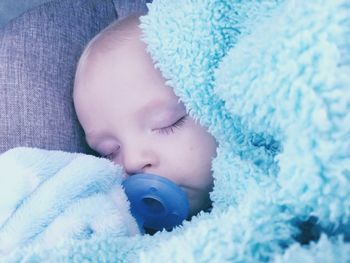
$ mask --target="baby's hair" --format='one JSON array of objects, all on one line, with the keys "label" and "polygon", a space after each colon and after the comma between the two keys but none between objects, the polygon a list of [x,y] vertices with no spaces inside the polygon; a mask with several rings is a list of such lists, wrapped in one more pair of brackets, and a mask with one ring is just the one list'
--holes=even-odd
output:
[{"label": "baby's hair", "polygon": [[137,13],[113,22],[100,32],[86,45],[78,62],[76,70],[74,87],[76,86],[78,79],[82,69],[90,55],[94,52],[98,52],[97,49],[103,51],[114,49],[116,45],[120,45],[123,41],[133,39],[140,22],[139,20],[140,16],[144,15],[146,13]]}]

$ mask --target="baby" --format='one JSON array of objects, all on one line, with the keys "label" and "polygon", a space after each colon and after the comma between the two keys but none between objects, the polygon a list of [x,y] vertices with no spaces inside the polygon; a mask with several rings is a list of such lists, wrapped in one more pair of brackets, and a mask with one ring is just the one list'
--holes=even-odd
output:
[{"label": "baby", "polygon": [[146,46],[141,39],[142,33],[139,27],[139,16],[132,16],[123,20],[113,23],[94,38],[85,49],[78,64],[75,81],[73,97],[77,116],[85,132],[87,142],[89,146],[101,155],[122,166],[126,177],[139,173],[151,173],[167,178],[175,183],[185,191],[189,201],[189,218],[202,210],[208,209],[211,205],[209,194],[213,186],[211,163],[216,154],[217,143],[212,135],[189,116],[184,106],[171,88],[166,85],[160,71],[156,69],[150,56],[146,51]]}]

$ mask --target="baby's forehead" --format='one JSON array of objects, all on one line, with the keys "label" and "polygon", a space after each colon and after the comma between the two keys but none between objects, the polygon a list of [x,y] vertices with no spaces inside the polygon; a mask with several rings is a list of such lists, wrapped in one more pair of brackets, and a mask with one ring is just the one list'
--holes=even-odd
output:
[{"label": "baby's forehead", "polygon": [[[76,75],[76,79],[80,78],[82,74],[86,74],[86,69],[93,67],[97,65],[101,62],[99,66],[103,67],[103,57],[107,56],[114,52],[114,53],[122,49],[122,53],[125,54],[132,52],[137,48],[142,51],[146,52],[146,47],[142,40],[141,41],[142,32],[139,26],[139,16],[132,16],[120,21],[116,21],[114,22],[102,31],[89,42],[82,54],[80,58],[78,63]],[[117,62],[121,60],[116,60]]]},{"label": "baby's forehead", "polygon": [[120,45],[130,42],[137,41],[141,41],[142,30],[139,27],[139,16],[132,16],[120,21],[116,21],[111,24],[103,30],[95,37],[91,41],[87,46],[86,50],[90,49],[98,51],[102,49],[112,49],[117,47]]},{"label": "baby's forehead", "polygon": [[95,61],[96,57],[100,56],[102,54],[106,54],[118,51],[118,50],[123,49],[123,52],[132,52],[134,48],[138,48],[141,50],[146,52],[146,45],[141,39],[142,35],[142,31],[139,27],[139,22],[138,17],[130,17],[129,19],[125,19],[121,22],[117,21],[111,24],[111,25],[101,32],[88,44],[81,57],[81,60]]}]

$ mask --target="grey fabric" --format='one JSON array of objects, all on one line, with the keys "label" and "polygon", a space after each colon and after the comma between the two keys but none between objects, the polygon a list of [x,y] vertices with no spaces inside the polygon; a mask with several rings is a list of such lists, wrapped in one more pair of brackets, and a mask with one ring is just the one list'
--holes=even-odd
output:
[{"label": "grey fabric", "polygon": [[152,0],[113,0],[115,6],[118,13],[118,18],[121,19],[131,14],[136,13],[144,13],[147,11],[147,7],[146,4],[152,2]]},{"label": "grey fabric", "polygon": [[9,20],[14,18],[18,16],[27,10],[34,7],[46,2],[50,1],[52,0],[1,0],[0,3],[0,27],[3,27]]},{"label": "grey fabric", "polygon": [[112,0],[57,0],[43,5],[29,11],[7,24],[0,32],[0,153],[17,146],[29,146],[47,149],[55,149],[73,152],[89,152],[89,148],[85,144],[82,131],[77,121],[74,111],[71,94],[76,63],[84,46],[94,35],[117,17]]}]

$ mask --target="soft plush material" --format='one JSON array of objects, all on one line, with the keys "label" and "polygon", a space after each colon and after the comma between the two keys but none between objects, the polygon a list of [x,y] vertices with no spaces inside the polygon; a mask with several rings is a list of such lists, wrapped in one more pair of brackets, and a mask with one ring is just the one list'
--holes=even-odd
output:
[{"label": "soft plush material", "polygon": [[283,1],[189,0],[156,0],[149,7],[149,14],[142,19],[144,39],[156,65],[185,104],[190,114],[208,128],[219,142],[218,153],[213,162],[215,186],[211,195],[213,206],[211,213],[202,213],[171,232],[160,232],[153,236],[145,235],[111,237],[101,235],[94,238],[78,241],[72,239],[50,250],[39,247],[19,247],[6,259],[10,262],[25,260],[32,262],[48,261],[73,262],[304,262],[350,262],[350,77],[350,5],[347,0]]},{"label": "soft plush material", "polygon": [[19,146],[27,146],[55,150],[63,150],[71,152],[90,152],[84,140],[84,136],[76,118],[71,95],[75,70],[77,61],[86,43],[103,28],[118,17],[112,0],[101,1],[97,0],[60,0],[46,3],[25,13],[7,24],[0,32],[0,152]]},{"label": "soft plush material", "polygon": [[[283,260],[289,260],[292,255],[294,262],[302,262],[302,254],[308,253],[308,257],[317,259],[319,253],[325,253],[325,261],[346,262],[350,260],[349,252],[350,205],[350,6],[348,1],[183,1],[172,2],[159,0],[150,11],[150,15],[144,19],[145,40],[154,59],[171,86],[182,99],[192,115],[209,128],[219,142],[218,156],[214,161],[215,188],[211,196],[214,202],[213,217],[217,213],[221,215],[205,227],[200,224],[192,230],[194,238],[184,235],[177,239],[179,245],[173,250],[167,243],[161,246],[160,252],[148,253],[150,261],[157,258],[170,259],[171,251],[188,251],[187,257],[197,257],[201,251],[213,251],[207,255],[222,261],[272,261],[277,255],[286,253]],[[323,240],[308,252],[295,249],[301,254],[285,252],[299,243],[316,242],[321,234]],[[195,241],[204,239],[209,243],[202,246]],[[224,253],[214,253],[213,247]],[[166,15],[171,17],[164,22]]]},{"label": "soft plush material", "polygon": [[130,213],[127,198],[121,186],[122,176],[122,169],[106,159],[81,154],[58,151],[49,151],[32,148],[14,148],[1,155],[0,160],[0,256],[8,254],[17,247],[36,246],[49,249],[64,241],[71,239],[79,240],[91,238],[97,235],[120,236],[129,236],[140,233],[135,220]]}]

